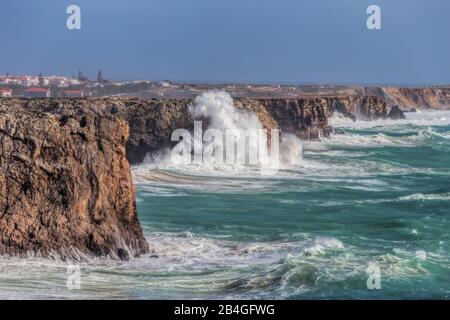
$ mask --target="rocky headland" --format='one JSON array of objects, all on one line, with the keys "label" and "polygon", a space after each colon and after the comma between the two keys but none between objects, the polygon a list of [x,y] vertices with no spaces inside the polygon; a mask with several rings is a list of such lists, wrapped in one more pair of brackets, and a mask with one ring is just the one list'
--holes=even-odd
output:
[{"label": "rocky headland", "polygon": [[[192,129],[194,120],[188,108],[193,104],[193,99],[148,99],[137,97],[103,97],[99,98],[90,98],[72,99],[68,98],[48,99],[0,99],[2,108],[6,110],[20,108],[30,111],[48,113],[59,116],[76,115],[80,117],[85,114],[100,118],[104,116],[122,119],[127,123],[130,129],[129,139],[126,143],[126,155],[130,163],[135,164],[143,161],[146,155],[157,152],[164,148],[172,146],[171,135],[174,130],[180,128]],[[353,119],[359,118],[366,120],[389,117],[390,109],[382,98],[375,96],[332,96],[328,97],[284,98],[257,99],[253,98],[235,98],[235,105],[237,109],[257,114],[260,121],[266,129],[277,128],[284,132],[293,133],[303,140],[311,140],[329,136],[332,131],[328,124],[328,118],[334,112],[339,112]]]},{"label": "rocky headland", "polygon": [[60,111],[51,107],[59,102],[52,101],[44,108],[44,104],[35,102],[39,108],[33,108],[33,102],[0,100],[0,255],[31,255],[48,257],[57,256],[66,259],[78,259],[84,256],[108,256],[113,258],[124,259],[147,252],[148,248],[136,213],[135,193],[125,149],[129,134],[127,122],[112,116],[100,115],[78,109]]},{"label": "rocky headland", "polygon": [[[33,254],[45,256],[57,255],[64,258],[76,258],[80,255],[103,256],[124,259],[147,252],[148,248],[137,216],[135,194],[129,164],[141,163],[148,156],[174,144],[170,140],[172,132],[179,128],[192,129],[194,119],[188,110],[194,99],[149,99],[138,97],[100,97],[96,98],[18,99],[0,99],[0,184],[0,254],[18,255]],[[292,133],[305,140],[329,136],[332,131],[328,124],[328,118],[335,111],[353,119],[402,118],[406,93],[399,97],[391,91],[387,91],[394,99],[388,100],[379,92],[356,95],[340,95],[270,98],[235,98],[235,107],[256,114],[265,129],[277,128],[284,132]],[[434,105],[434,101],[423,96],[406,100],[413,104],[414,99]]]}]

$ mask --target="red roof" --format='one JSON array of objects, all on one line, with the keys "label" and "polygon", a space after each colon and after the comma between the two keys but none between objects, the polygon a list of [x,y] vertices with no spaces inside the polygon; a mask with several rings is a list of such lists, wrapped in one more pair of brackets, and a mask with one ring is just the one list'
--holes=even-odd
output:
[{"label": "red roof", "polygon": [[3,93],[7,92],[11,92],[13,90],[6,88],[0,88],[0,92]]},{"label": "red roof", "polygon": [[30,88],[24,91],[27,92],[38,93],[43,92],[48,92],[48,89],[44,88]]}]

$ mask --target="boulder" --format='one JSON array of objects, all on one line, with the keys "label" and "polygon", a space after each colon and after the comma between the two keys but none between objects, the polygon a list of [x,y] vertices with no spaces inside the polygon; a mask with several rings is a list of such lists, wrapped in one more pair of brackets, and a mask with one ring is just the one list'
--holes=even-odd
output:
[{"label": "boulder", "polygon": [[395,120],[404,119],[406,118],[403,111],[401,109],[398,105],[393,105],[395,106],[392,106],[388,114],[388,118]]}]

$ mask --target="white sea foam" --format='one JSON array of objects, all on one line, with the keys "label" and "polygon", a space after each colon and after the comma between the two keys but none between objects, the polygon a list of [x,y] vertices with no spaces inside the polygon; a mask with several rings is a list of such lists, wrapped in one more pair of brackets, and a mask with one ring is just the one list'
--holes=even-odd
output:
[{"label": "white sea foam", "polygon": [[263,127],[258,117],[255,113],[246,112],[236,109],[232,98],[226,91],[208,91],[195,98],[194,105],[190,107],[190,112],[194,118],[203,117],[209,119],[209,127],[215,129],[223,130],[230,129],[241,129],[245,130],[250,129],[262,129]]},{"label": "white sea foam", "polygon": [[[410,133],[399,136],[400,128],[395,129],[396,135],[390,135],[386,133],[380,133],[378,129],[372,133],[370,132],[361,133],[353,132],[337,133],[327,138],[323,138],[318,142],[310,142],[305,144],[305,151],[308,152],[310,150],[317,152],[322,152],[322,154],[326,154],[327,147],[339,147],[337,146],[354,147],[374,148],[383,147],[415,147],[429,144],[431,140],[438,138],[449,144],[450,136],[450,132],[439,132],[430,127],[410,129]],[[347,152],[347,157],[353,157],[362,156],[359,154],[355,154]]]},{"label": "white sea foam", "polygon": [[417,144],[414,138],[407,138],[391,137],[387,135],[382,133],[370,134],[360,135],[362,134],[351,134],[348,133],[344,134],[335,134],[328,138],[324,138],[320,141],[327,145],[337,145],[353,147],[369,147],[392,146],[409,146],[413,147]]},{"label": "white sea foam", "polygon": [[308,246],[303,250],[303,254],[308,255],[319,255],[324,254],[326,250],[336,250],[343,249],[344,247],[343,243],[335,238],[330,238],[320,237],[315,240],[314,245]]},{"label": "white sea foam", "polygon": [[[330,125],[336,128],[349,129],[351,131],[344,134],[337,134],[333,135],[329,138],[322,139],[323,145],[337,145],[367,147],[397,146],[404,147],[414,147],[422,143],[426,143],[435,136],[444,139],[450,139],[450,132],[438,132],[434,127],[446,126],[450,125],[450,111],[424,111],[419,113],[406,113],[406,119],[397,120],[383,119],[366,121],[360,120],[354,121],[338,113],[334,113],[330,118]],[[367,130],[363,133],[359,133],[358,130]],[[388,132],[395,132],[395,135],[389,135]],[[356,130],[358,132],[351,132]]]},{"label": "white sea foam", "polygon": [[208,236],[201,236],[188,232],[174,233],[152,232],[146,236],[151,252],[129,261],[121,261],[99,258],[79,263],[82,273],[81,290],[70,291],[66,289],[67,274],[66,270],[68,263],[38,258],[21,259],[13,258],[0,258],[0,298],[70,298],[74,299],[91,298],[173,298],[185,296],[187,291],[190,298],[197,297],[240,297],[275,297],[281,294],[286,297],[317,289],[317,280],[331,285],[364,276],[368,263],[374,259],[383,271],[383,276],[407,281],[410,274],[423,274],[429,271],[421,264],[426,259],[428,263],[446,263],[446,257],[434,252],[426,252],[422,249],[412,250],[396,249],[382,252],[376,255],[363,249],[348,245],[333,237],[323,237],[306,234],[295,234],[297,239],[292,241],[254,242],[239,242]]},{"label": "white sea foam", "polygon": [[[211,162],[204,161],[201,163],[190,163],[186,164],[181,161],[173,161],[177,154],[168,150],[162,150],[160,154],[155,157],[144,160],[144,165],[138,166],[134,170],[137,176],[140,176],[140,172],[146,168],[155,169],[155,168],[166,169],[181,169],[191,171],[207,171],[216,173],[223,172],[240,175],[243,171],[254,171],[263,169],[267,166],[271,166],[255,154],[249,154],[256,151],[259,156],[260,143],[259,139],[254,139],[250,138],[245,134],[239,134],[239,132],[248,132],[248,130],[260,130],[264,129],[263,125],[255,113],[248,112],[237,109],[231,96],[227,93],[223,91],[207,91],[196,98],[193,104],[190,108],[191,115],[196,119],[208,119],[208,125],[207,131],[209,129],[219,130],[225,138],[227,130],[233,130],[236,134],[234,137],[238,146],[247,146],[247,148],[236,148],[237,158],[248,159],[252,156],[258,158],[258,164],[249,164],[246,160],[244,164],[236,163],[238,164],[223,163],[215,161]],[[295,165],[301,160],[302,152],[302,145],[300,140],[295,135],[282,133],[279,142],[279,162],[281,167],[287,167]],[[191,150],[192,141],[186,141],[182,140],[173,150],[183,149],[179,145],[186,145],[184,150]],[[263,159],[271,157],[273,142],[267,146],[268,149]],[[194,147],[194,158],[202,158],[203,150],[196,150]],[[203,144],[202,137],[194,135],[194,139],[199,146]],[[226,148],[224,148],[225,156],[226,159]]]},{"label": "white sea foam", "polygon": [[339,113],[333,113],[329,120],[330,125],[336,128],[356,128],[363,129],[379,127],[395,128],[401,125],[413,125],[426,127],[433,126],[445,126],[450,125],[450,111],[422,111],[415,113],[413,112],[405,113],[406,119],[393,120],[391,119],[380,119],[367,121],[361,120],[354,121],[346,117]]},{"label": "white sea foam", "polygon": [[417,258],[422,259],[420,260],[425,260],[427,259],[427,255],[425,251],[421,250],[417,250],[415,253]]},{"label": "white sea foam", "polygon": [[450,193],[436,194],[427,194],[418,193],[410,195],[401,197],[400,196],[399,200],[404,201],[425,200],[441,200],[445,201],[446,200],[450,200]]}]

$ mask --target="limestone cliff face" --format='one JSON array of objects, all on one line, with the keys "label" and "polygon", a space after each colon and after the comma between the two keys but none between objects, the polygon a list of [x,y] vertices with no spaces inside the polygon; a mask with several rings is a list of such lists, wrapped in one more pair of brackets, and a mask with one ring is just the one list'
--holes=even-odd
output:
[{"label": "limestone cliff face", "polygon": [[[174,144],[171,140],[171,134],[175,129],[182,128],[193,130],[194,120],[189,112],[189,108],[194,101],[190,99],[151,99],[151,100],[139,98],[114,98],[111,102],[115,107],[108,107],[107,111],[112,113],[125,120],[129,123],[131,133],[127,146],[127,152],[128,158],[131,163],[139,163],[149,154],[155,154],[163,149],[172,147]],[[264,106],[251,100],[242,99],[234,102],[237,109],[249,112],[256,113],[264,128],[269,130],[278,128],[278,124],[273,119]]]},{"label": "limestone cliff face", "polygon": [[[272,98],[268,99],[246,98],[235,98],[235,105],[237,109],[257,114],[265,129],[279,129],[283,132],[294,133],[300,138],[306,140],[312,140],[329,136],[332,129],[328,125],[328,117],[332,112],[337,111],[353,118],[358,118],[368,120],[383,117],[388,117],[390,109],[381,97],[361,95],[363,96],[342,96],[316,98],[312,97],[304,98]],[[127,147],[127,155],[130,162],[135,163],[141,162],[147,154],[157,152],[164,148],[171,146],[170,137],[174,129],[181,128],[192,129],[194,120],[189,113],[189,108],[193,100],[189,99],[157,99],[129,98],[105,98],[102,103],[96,102],[97,106],[105,104],[107,112],[115,114],[129,123],[131,132]]]},{"label": "limestone cliff face", "polygon": [[330,107],[330,111],[331,113],[336,111],[355,119],[367,120],[371,120],[379,118],[385,118],[389,116],[389,112],[390,110],[387,106],[386,102],[381,97],[373,96],[362,95],[360,96],[356,96],[334,97],[327,98],[328,104]]},{"label": "limestone cliff face", "polygon": [[[287,132],[294,133],[300,138],[306,140],[313,140],[323,137],[329,136],[332,129],[328,125],[328,116],[334,112],[339,112],[353,119],[370,120],[380,118],[386,118],[390,116],[390,108],[388,108],[385,101],[381,97],[361,95],[362,96],[342,96],[320,97],[294,98],[247,99],[237,99],[235,104],[239,105],[244,101],[246,106],[257,106],[266,110],[272,118],[272,122],[283,131]],[[260,111],[258,113],[265,119],[264,112]]]},{"label": "limestone cliff face", "polygon": [[300,138],[306,140],[313,140],[325,136],[329,136],[330,132],[330,128],[328,126],[328,115],[329,107],[325,99],[261,99],[257,101],[265,107],[270,115],[278,125],[282,131],[296,134]]},{"label": "limestone cliff face", "polygon": [[[141,162],[147,154],[151,154],[173,145],[170,140],[172,132],[178,128],[192,129],[194,121],[189,112],[189,107],[193,101],[189,99],[156,99],[148,100],[140,98],[115,98],[109,102],[115,107],[109,109],[108,113],[115,110],[115,114],[129,123],[131,133],[127,148],[128,159],[133,163]],[[270,136],[270,129],[279,129],[284,132],[296,133],[300,138],[309,139],[316,139],[320,136],[329,136],[328,119],[328,114],[326,102],[321,103],[300,103],[296,100],[272,99],[251,99],[239,98],[234,100],[236,108],[243,111],[255,113]]]},{"label": "limestone cliff face", "polygon": [[20,255],[33,254],[47,257],[55,254],[63,258],[79,258],[79,253],[91,256],[107,256],[124,259],[147,252],[148,247],[137,217],[135,201],[135,192],[125,151],[125,145],[129,135],[127,123],[117,118],[84,111],[81,107],[65,108],[61,102],[48,100],[44,103],[13,100],[0,100],[0,254]]},{"label": "limestone cliff face", "polygon": [[387,87],[383,89],[384,97],[389,104],[393,104],[398,105],[405,109],[420,108],[426,108],[439,109],[441,106],[438,95],[435,91],[430,88],[422,88],[418,89],[410,88],[399,88]]},{"label": "limestone cliff face", "polygon": [[[126,145],[127,159],[133,164],[142,162],[147,155],[155,154],[163,149],[174,145],[170,140],[172,132],[179,128],[192,129],[194,121],[189,111],[189,106],[193,103],[193,99],[156,99],[112,97],[104,98],[72,99],[62,98],[58,99],[6,100],[11,105],[18,104],[30,110],[38,110],[60,115],[66,115],[84,113],[96,116],[113,116],[125,120],[130,128],[130,135]],[[332,112],[337,111],[353,118],[370,119],[389,116],[389,109],[383,99],[378,96],[347,96],[325,97],[252,99],[244,98],[235,98],[235,104],[236,108],[244,111],[256,113],[264,127],[269,130],[276,128],[283,132],[293,133],[302,139],[311,140],[329,136],[331,129],[328,125],[328,117]]]},{"label": "limestone cliff face", "polygon": [[385,100],[389,108],[390,106],[398,105],[402,110],[419,109],[450,109],[450,87],[427,87],[411,88],[389,87],[373,87],[371,88],[364,88],[366,93],[378,96]]},{"label": "limestone cliff face", "polygon": [[173,146],[171,139],[171,135],[174,130],[180,128],[193,129],[194,121],[189,112],[189,107],[192,101],[185,99],[174,100],[170,99],[164,100],[148,100],[138,98],[134,99],[117,99],[109,101],[109,105],[107,111],[127,121],[130,127],[131,134],[126,147],[128,160],[133,164],[142,162],[147,155],[155,154],[163,149]]}]

